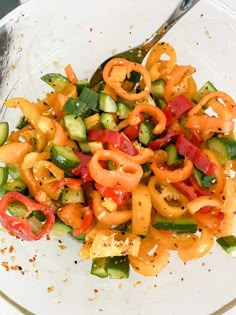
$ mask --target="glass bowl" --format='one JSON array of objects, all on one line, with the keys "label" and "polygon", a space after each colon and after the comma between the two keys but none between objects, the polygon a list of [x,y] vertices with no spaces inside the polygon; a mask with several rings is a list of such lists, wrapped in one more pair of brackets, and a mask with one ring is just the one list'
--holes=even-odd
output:
[{"label": "glass bowl", "polygon": [[[90,262],[81,260],[78,254],[81,245],[68,236],[53,237],[35,242],[20,241],[1,230],[0,235],[0,283],[1,291],[18,304],[18,309],[11,309],[11,314],[40,314],[75,315],[113,314],[146,315],[156,313],[164,315],[187,314],[195,315],[222,314],[234,305],[236,294],[236,261],[226,254],[216,245],[208,255],[201,259],[184,264],[173,253],[166,269],[159,276],[146,278],[132,272],[129,279],[122,280],[100,279],[90,275]],[[0,31],[1,53],[0,58],[1,82],[0,97],[2,105],[6,97],[21,96],[33,101],[43,96],[49,90],[39,78],[44,74],[50,72],[63,72],[64,65],[71,63],[80,79],[89,78],[95,69],[106,57],[140,43],[155,31],[179,1],[173,0],[166,1],[154,0],[139,2],[132,0],[124,2],[112,0],[49,0],[31,0],[16,9],[0,21]],[[198,68],[195,76],[198,86],[210,79],[215,86],[236,98],[236,73],[235,69],[236,33],[236,6],[234,1],[205,0],[198,3],[163,39],[175,47],[180,64],[190,64]],[[1,106],[0,119],[9,121],[11,127],[15,126],[20,114],[15,110],[5,110]],[[20,310],[19,305],[25,308]]]}]

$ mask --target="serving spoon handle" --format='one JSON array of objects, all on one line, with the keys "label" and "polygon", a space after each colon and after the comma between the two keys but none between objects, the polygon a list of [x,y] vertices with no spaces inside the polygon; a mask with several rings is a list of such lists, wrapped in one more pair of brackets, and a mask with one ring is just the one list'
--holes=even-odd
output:
[{"label": "serving spoon handle", "polygon": [[117,54],[110,57],[103,62],[97,69],[93,75],[90,80],[91,87],[95,86],[98,83],[102,80],[102,72],[107,62],[113,58],[124,58],[130,61],[141,63],[147,54],[154,45],[174,26],[196,3],[201,0],[181,0],[178,4],[172,13],[162,25],[158,28],[156,32],[152,34],[149,38],[139,45],[130,49]]}]

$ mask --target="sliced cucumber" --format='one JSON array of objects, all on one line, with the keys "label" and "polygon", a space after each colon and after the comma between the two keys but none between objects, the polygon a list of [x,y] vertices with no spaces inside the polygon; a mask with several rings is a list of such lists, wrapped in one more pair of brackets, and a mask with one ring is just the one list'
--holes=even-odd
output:
[{"label": "sliced cucumber", "polygon": [[7,122],[0,122],[0,146],[2,146],[6,141],[8,137],[9,133],[9,126]]},{"label": "sliced cucumber", "polygon": [[200,186],[206,188],[210,187],[211,186],[216,184],[217,182],[217,180],[215,174],[208,176],[201,171],[195,167],[193,169],[193,173],[195,178]]},{"label": "sliced cucumber", "polygon": [[213,84],[209,81],[207,81],[196,93],[192,99],[192,100],[194,103],[198,103],[204,96],[211,92],[213,92],[217,90]]},{"label": "sliced cucumber", "polygon": [[189,217],[185,217],[173,219],[166,218],[158,215],[158,216],[155,217],[154,223],[154,227],[157,229],[164,230],[168,230],[173,231],[179,233],[194,233],[197,231],[198,227],[197,223],[194,219]]},{"label": "sliced cucumber", "polygon": [[164,149],[167,153],[167,165],[171,165],[175,164],[178,160],[179,156],[178,157],[178,152],[174,144],[168,144]]},{"label": "sliced cucumber", "polygon": [[8,177],[9,171],[8,173],[8,168],[6,167],[0,167],[0,187],[5,184],[7,183]]},{"label": "sliced cucumber", "polygon": [[141,165],[143,170],[143,174],[142,178],[149,178],[152,172],[151,166],[149,162],[147,162]]},{"label": "sliced cucumber", "polygon": [[82,119],[84,119],[92,114],[93,112],[89,106],[85,103],[77,99],[71,98],[69,98],[64,105],[63,108],[64,111],[71,114],[79,117]]},{"label": "sliced cucumber", "polygon": [[17,129],[21,129],[25,127],[25,126],[29,124],[29,120],[23,116],[22,116],[16,126]]},{"label": "sliced cucumber", "polygon": [[8,171],[11,177],[15,179],[18,178],[22,180],[23,180],[20,170],[20,168],[18,164],[16,163],[11,163],[7,164]]},{"label": "sliced cucumber", "polygon": [[84,191],[83,188],[81,188],[78,190],[71,189],[69,188],[64,188],[62,192],[62,203],[63,205],[71,203],[84,203],[85,201]]},{"label": "sliced cucumber", "polygon": [[107,263],[107,265],[108,277],[114,279],[119,279],[128,278],[129,276],[130,270],[130,266],[128,258],[128,256],[115,256],[113,257],[109,257]]},{"label": "sliced cucumber", "polygon": [[207,140],[207,144],[210,150],[214,152],[219,158],[222,164],[230,160],[236,159],[236,141],[232,139],[228,138],[224,138],[214,137]]},{"label": "sliced cucumber", "polygon": [[0,198],[1,198],[6,194],[6,190],[0,187]]},{"label": "sliced cucumber", "polygon": [[101,278],[106,278],[108,276],[107,263],[107,258],[95,258],[94,260],[93,258],[90,274],[91,274]]},{"label": "sliced cucumber", "polygon": [[71,84],[71,83],[68,78],[58,73],[49,73],[41,77],[41,81],[42,80],[48,84],[50,86],[56,91],[60,91],[62,90]]},{"label": "sliced cucumber", "polygon": [[100,92],[99,97],[99,104],[100,110],[101,110],[108,113],[116,113],[117,111],[117,105],[116,103],[110,96],[103,92]]},{"label": "sliced cucumber", "polygon": [[79,142],[79,145],[81,152],[85,153],[89,153],[90,151],[90,147],[88,142],[87,141],[81,142],[83,141]]},{"label": "sliced cucumber", "polygon": [[227,236],[221,237],[216,240],[219,245],[230,255],[235,258],[236,256],[236,237],[234,235],[231,235]]},{"label": "sliced cucumber", "polygon": [[128,256],[116,256],[112,257],[98,258],[93,259],[90,274],[94,275],[101,278],[105,278],[108,277],[114,279],[119,279],[128,278],[129,276],[130,270],[130,266],[128,258]]},{"label": "sliced cucumber", "polygon": [[162,79],[158,79],[154,81],[151,84],[151,93],[154,97],[159,98],[163,98],[165,90],[166,84],[164,80]]},{"label": "sliced cucumber", "polygon": [[79,81],[75,83],[75,85],[77,89],[78,94],[80,94],[83,89],[83,88],[87,87],[85,88],[90,88],[90,84],[88,80],[79,80]]},{"label": "sliced cucumber", "polygon": [[84,87],[81,92],[78,99],[80,101],[78,102],[83,102],[92,110],[96,112],[99,110],[99,105],[98,101],[99,97],[98,93],[87,87]]},{"label": "sliced cucumber", "polygon": [[131,110],[130,109],[128,106],[120,102],[117,105],[117,114],[120,120],[121,119],[127,119]]},{"label": "sliced cucumber", "polygon": [[57,166],[67,172],[69,172],[70,171],[80,163],[80,159],[79,158],[74,152],[72,148],[68,146],[59,146],[55,145],[51,147],[50,154],[52,162]]},{"label": "sliced cucumber", "polygon": [[160,108],[161,109],[165,108],[167,103],[166,102],[163,98],[156,98],[155,100],[156,106]]},{"label": "sliced cucumber", "polygon": [[141,122],[138,136],[139,141],[143,144],[146,145],[153,139],[153,131],[152,133],[153,126],[150,122],[146,121],[142,121],[144,122]]},{"label": "sliced cucumber", "polygon": [[86,139],[86,127],[84,122],[81,117],[76,116],[72,114],[68,114],[70,115],[65,115],[63,119],[63,123],[65,127],[68,132],[70,139],[78,141],[85,141]]},{"label": "sliced cucumber", "polygon": [[113,115],[109,113],[102,113],[100,119],[101,124],[104,129],[112,130],[116,130],[117,127],[115,119]]},{"label": "sliced cucumber", "polygon": [[23,194],[26,194],[28,190],[28,189],[25,183],[20,179],[16,178],[8,181],[3,185],[2,184],[2,188],[6,190],[8,192],[12,192],[14,191],[19,192]]},{"label": "sliced cucumber", "polygon": [[85,240],[85,234],[82,233],[75,236],[73,236],[73,231],[72,231],[68,233],[73,239],[79,242],[83,242],[84,244]]},{"label": "sliced cucumber", "polygon": [[57,236],[66,234],[72,231],[74,229],[68,225],[67,225],[62,221],[58,218],[56,218],[55,222],[51,231],[50,232],[51,235],[53,235]]},{"label": "sliced cucumber", "polygon": [[7,211],[8,211],[10,215],[18,217],[23,217],[25,216],[27,212],[27,207],[26,209],[25,205],[20,202],[11,202],[8,206]]}]

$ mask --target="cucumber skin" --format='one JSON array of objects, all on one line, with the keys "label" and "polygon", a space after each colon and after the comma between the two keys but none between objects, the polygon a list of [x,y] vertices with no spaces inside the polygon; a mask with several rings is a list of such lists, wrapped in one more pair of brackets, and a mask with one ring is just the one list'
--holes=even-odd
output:
[{"label": "cucumber skin", "polygon": [[49,73],[41,77],[41,81],[42,80],[50,86],[56,91],[60,91],[62,90],[66,87],[70,85],[72,83],[66,77],[58,73]]},{"label": "cucumber skin", "polygon": [[2,146],[6,141],[8,137],[9,131],[9,126],[7,122],[0,122],[0,146]]},{"label": "cucumber skin", "polygon": [[228,138],[220,138],[214,137],[207,140],[207,144],[210,150],[216,153],[222,163],[224,163],[230,160],[236,159],[236,141],[232,139]]},{"label": "cucumber skin", "polygon": [[194,219],[190,218],[169,219],[159,216],[157,216],[154,221],[154,227],[159,230],[166,230],[173,231],[177,233],[185,233],[189,232],[190,233],[194,233],[197,231],[198,227],[197,223]]},{"label": "cucumber skin", "polygon": [[66,129],[69,134],[70,139],[78,141],[85,141],[87,136],[86,133],[86,127],[84,122],[81,117],[73,115],[74,114],[67,114],[69,115],[65,115],[63,119],[63,124],[64,124]]},{"label": "cucumber skin", "polygon": [[[73,152],[72,148],[65,146],[57,146],[55,145],[51,147],[50,154],[52,162],[57,166],[67,172],[69,172],[80,163],[80,160],[78,156]],[[68,150],[67,152],[63,150]]]}]

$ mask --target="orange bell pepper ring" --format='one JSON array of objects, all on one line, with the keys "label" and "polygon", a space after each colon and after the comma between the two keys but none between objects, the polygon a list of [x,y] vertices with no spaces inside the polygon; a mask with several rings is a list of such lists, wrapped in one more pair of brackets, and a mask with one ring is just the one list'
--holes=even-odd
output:
[{"label": "orange bell pepper ring", "polygon": [[[212,103],[214,108],[217,112],[221,118],[226,118],[226,117],[222,117],[222,116],[219,111],[220,108],[223,108],[222,113],[224,113],[227,111],[231,112],[233,118],[235,118],[236,114],[236,104],[232,98],[227,94],[221,91],[215,91],[209,93],[202,98],[197,105],[192,108],[189,112],[188,115],[194,115],[198,113],[202,108],[204,106],[210,102]],[[215,104],[211,101],[216,101],[218,102],[218,106],[216,109],[216,104]],[[218,101],[219,98],[222,101]],[[229,120],[231,117],[227,117]]]},{"label": "orange bell pepper ring", "polygon": [[[160,77],[164,79],[168,78],[167,77],[173,69],[176,63],[176,53],[174,48],[168,43],[160,42],[155,45],[152,49],[148,57],[145,67],[148,69],[153,81],[157,80]],[[167,60],[161,57],[167,55],[168,55],[169,59]]]},{"label": "orange bell pepper ring", "polygon": [[[186,127],[203,131],[207,130],[210,131],[224,134],[233,132],[235,123],[232,119],[236,117],[236,105],[233,99],[227,94],[223,92],[219,91],[209,93],[200,100],[198,104],[189,111],[188,116],[189,116],[185,125]],[[202,111],[203,106],[210,106],[218,115],[218,117],[209,116]]]},{"label": "orange bell pepper ring", "polygon": [[[139,248],[138,256],[136,257],[129,255],[129,259],[130,263],[136,272],[141,274],[145,276],[155,276],[161,272],[166,266],[168,263],[169,255],[169,251],[164,248],[160,246],[156,247],[156,244],[154,240],[149,236],[147,236],[147,237],[141,240],[140,250]],[[150,255],[150,253],[155,247],[155,251]]]},{"label": "orange bell pepper ring", "polygon": [[[137,151],[139,151],[137,155],[133,155],[133,156],[127,154],[123,152],[123,154],[126,154],[127,158],[129,158],[133,161],[141,165],[142,164],[143,164],[150,161],[154,154],[154,153],[151,149],[142,147]],[[122,152],[120,149],[113,145],[109,144],[108,147],[109,150],[119,153]]]},{"label": "orange bell pepper ring", "polygon": [[[126,157],[126,155],[121,152],[117,153],[109,150],[104,150],[102,149],[95,152],[91,159],[89,163],[89,170],[90,174],[95,181],[103,186],[126,190],[132,192],[138,184],[142,177],[143,173],[142,167],[137,163]],[[115,163],[117,167],[115,170],[110,170],[104,169],[98,162],[102,160],[107,161],[111,161]]]},{"label": "orange bell pepper ring", "polygon": [[97,219],[104,224],[113,225],[117,225],[125,223],[131,219],[132,215],[132,211],[130,210],[121,210],[123,211],[116,210],[111,212],[105,208],[102,204],[102,198],[101,194],[97,191],[94,191],[91,196],[92,196],[92,202],[93,206],[94,214]]},{"label": "orange bell pepper ring", "polygon": [[[117,95],[127,100],[134,101],[141,100],[150,93],[151,89],[151,79],[148,70],[140,64],[133,62],[127,60],[123,58],[112,58],[106,65],[103,71],[103,78],[106,83],[112,88],[113,88]],[[145,85],[145,89],[138,93],[131,93],[127,91],[122,87],[122,83],[125,81],[126,77],[129,77],[132,71],[138,72],[142,75],[143,81]]]},{"label": "orange bell pepper ring", "polygon": [[164,153],[163,150],[159,150],[154,159],[154,161],[151,166],[151,168],[154,173],[156,177],[169,183],[176,183],[182,181],[186,179],[192,174],[193,168],[193,164],[191,160],[187,159],[184,160],[184,167],[173,170],[170,170],[163,168],[162,164],[164,163],[166,158],[166,154],[161,154]]},{"label": "orange bell pepper ring", "polygon": [[214,207],[222,211],[223,207],[223,204],[219,198],[215,197],[211,196],[202,196],[198,197],[191,201],[187,204],[188,211],[192,214],[193,214],[198,211],[203,207],[207,206]]},{"label": "orange bell pepper ring", "polygon": [[[187,92],[188,96],[190,96],[188,92],[188,87],[189,83],[187,80],[181,90],[181,83],[186,79],[191,77],[191,76],[196,70],[194,67],[190,66],[179,65],[175,65],[175,66],[171,72],[169,80],[167,82],[165,90],[164,95],[165,100],[168,102],[176,96],[180,94],[187,94],[183,92]],[[194,94],[196,86],[192,88],[193,82],[190,81],[191,89],[191,94]],[[176,88],[177,88],[180,87],[180,93],[176,93]],[[186,91],[182,91],[182,89],[184,90]]]},{"label": "orange bell pepper ring", "polygon": [[166,125],[166,117],[162,110],[157,107],[154,106],[147,103],[141,103],[137,105],[136,105],[132,111],[130,113],[128,119],[130,125],[136,125],[140,123],[141,122],[140,113],[145,113],[150,115],[159,122],[158,123],[154,128],[153,131],[154,134],[158,134],[162,133],[165,129]]},{"label": "orange bell pepper ring", "polygon": [[205,115],[198,116],[196,115],[192,115],[190,116],[189,116],[185,124],[185,127],[192,129],[203,131],[207,130],[209,132],[224,133],[222,134],[232,133],[234,129],[235,124],[233,120],[225,120],[221,118],[216,117],[212,117]]}]

